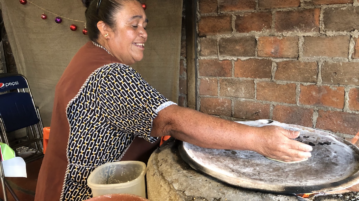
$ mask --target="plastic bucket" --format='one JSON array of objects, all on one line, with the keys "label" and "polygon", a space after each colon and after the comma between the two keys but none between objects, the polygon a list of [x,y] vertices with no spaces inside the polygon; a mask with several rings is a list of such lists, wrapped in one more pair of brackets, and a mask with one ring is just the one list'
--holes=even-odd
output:
[{"label": "plastic bucket", "polygon": [[141,197],[146,198],[145,181],[145,177],[146,167],[145,163],[138,161],[123,161],[119,162],[108,163],[103,165],[96,168],[89,176],[87,181],[88,185],[92,190],[93,197],[110,194],[129,194],[136,195]]}]

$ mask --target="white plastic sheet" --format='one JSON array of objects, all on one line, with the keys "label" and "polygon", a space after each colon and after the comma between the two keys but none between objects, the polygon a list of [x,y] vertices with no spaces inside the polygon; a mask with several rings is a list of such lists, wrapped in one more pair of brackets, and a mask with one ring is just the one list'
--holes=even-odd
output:
[{"label": "white plastic sheet", "polygon": [[26,164],[23,158],[19,157],[16,157],[11,159],[3,161],[3,165],[5,177],[27,177],[26,166]]}]

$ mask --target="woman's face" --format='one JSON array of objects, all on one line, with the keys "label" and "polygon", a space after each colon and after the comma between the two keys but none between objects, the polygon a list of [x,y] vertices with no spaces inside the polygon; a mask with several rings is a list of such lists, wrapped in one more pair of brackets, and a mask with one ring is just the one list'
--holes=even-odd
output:
[{"label": "woman's face", "polygon": [[147,25],[147,19],[144,11],[140,3],[136,1],[124,1],[123,6],[115,15],[115,27],[112,32],[109,33],[110,36],[108,41],[108,45],[111,53],[123,63],[129,65],[130,65],[138,61],[142,60],[145,43],[147,40],[147,33],[145,29]]}]

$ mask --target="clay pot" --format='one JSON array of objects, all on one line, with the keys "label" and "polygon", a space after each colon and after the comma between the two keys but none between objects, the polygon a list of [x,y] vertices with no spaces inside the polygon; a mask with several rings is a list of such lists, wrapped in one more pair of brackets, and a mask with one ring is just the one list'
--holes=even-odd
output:
[{"label": "clay pot", "polygon": [[87,201],[149,201],[146,199],[135,195],[123,194],[111,194],[109,195],[104,195],[93,198],[86,200]]}]

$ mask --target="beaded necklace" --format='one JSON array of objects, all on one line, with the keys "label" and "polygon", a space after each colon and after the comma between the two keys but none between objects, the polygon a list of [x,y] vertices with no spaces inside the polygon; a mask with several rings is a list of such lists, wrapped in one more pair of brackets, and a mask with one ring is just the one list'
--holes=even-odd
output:
[{"label": "beaded necklace", "polygon": [[104,50],[109,54],[112,56],[112,54],[104,47],[97,43],[93,41],[92,42],[93,44],[98,47]]}]

